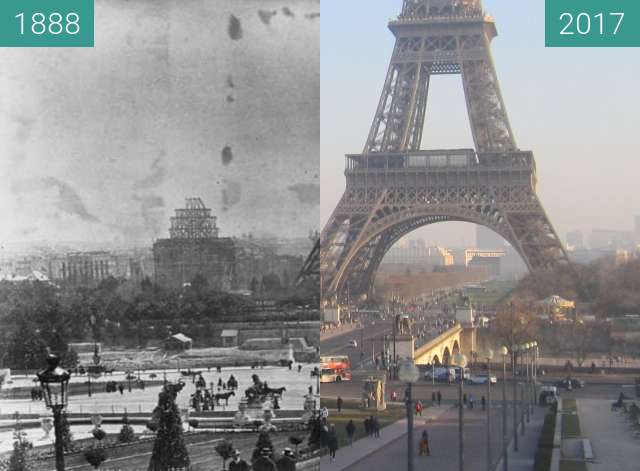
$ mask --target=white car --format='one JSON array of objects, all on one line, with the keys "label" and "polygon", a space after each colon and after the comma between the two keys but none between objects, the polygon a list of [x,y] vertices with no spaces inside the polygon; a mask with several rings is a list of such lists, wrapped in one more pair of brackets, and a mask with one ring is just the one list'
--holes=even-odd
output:
[{"label": "white car", "polygon": [[357,348],[358,346],[357,340],[353,339],[349,341],[347,346],[350,348]]},{"label": "white car", "polygon": [[490,376],[486,374],[474,374],[476,375],[471,375],[467,378],[466,379],[467,382],[471,384],[487,384],[487,380],[491,382],[491,384],[496,384],[497,380],[496,376],[492,375]]}]

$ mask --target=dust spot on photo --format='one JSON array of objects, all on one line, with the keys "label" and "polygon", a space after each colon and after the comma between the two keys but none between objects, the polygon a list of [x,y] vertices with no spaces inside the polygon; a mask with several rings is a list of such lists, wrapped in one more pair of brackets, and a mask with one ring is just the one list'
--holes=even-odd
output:
[{"label": "dust spot on photo", "polygon": [[226,211],[233,206],[239,203],[241,199],[241,191],[242,189],[241,184],[235,181],[225,179],[223,182],[225,186],[222,190],[223,211]]},{"label": "dust spot on photo", "polygon": [[320,13],[319,12],[315,12],[313,13],[305,14],[305,18],[311,20],[312,20],[316,19],[320,17]]},{"label": "dust spot on photo", "polygon": [[301,204],[305,205],[318,205],[320,201],[320,188],[318,184],[312,183],[298,183],[288,187],[287,189],[295,194]]},{"label": "dust spot on photo", "polygon": [[231,14],[229,19],[228,30],[229,37],[233,40],[239,40],[242,38],[243,34],[241,23],[239,19],[235,15]]},{"label": "dust spot on photo", "polygon": [[282,8],[282,11],[285,16],[291,17],[295,17],[295,16],[294,12],[288,7],[286,6]]},{"label": "dust spot on photo", "polygon": [[226,100],[228,103],[232,103],[236,100],[235,99],[233,96],[229,95],[227,95]]},{"label": "dust spot on photo", "polygon": [[273,11],[262,10],[258,10],[258,15],[260,19],[265,25],[269,25],[271,22],[272,17],[276,15],[278,11],[272,10]]},{"label": "dust spot on photo", "polygon": [[152,162],[151,167],[151,173],[147,176],[133,183],[133,189],[145,189],[154,188],[160,185],[165,180],[167,172],[165,167],[162,164],[162,158],[166,155],[166,151],[163,149],[158,157]]},{"label": "dust spot on photo", "polygon": [[228,165],[232,162],[233,158],[233,154],[232,150],[230,146],[226,146],[222,149],[221,156],[223,165],[227,166]]},{"label": "dust spot on photo", "polygon": [[235,88],[235,83],[234,85],[233,77],[230,75],[228,75],[226,81],[228,87],[231,88]]}]

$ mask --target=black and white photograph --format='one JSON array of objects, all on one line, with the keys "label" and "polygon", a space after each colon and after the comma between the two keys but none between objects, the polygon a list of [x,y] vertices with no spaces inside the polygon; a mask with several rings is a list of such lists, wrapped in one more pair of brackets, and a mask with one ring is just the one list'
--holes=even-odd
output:
[{"label": "black and white photograph", "polygon": [[0,470],[268,470],[319,469],[320,303],[319,270],[320,0],[95,0],[95,46],[91,48],[0,48],[0,261]]}]

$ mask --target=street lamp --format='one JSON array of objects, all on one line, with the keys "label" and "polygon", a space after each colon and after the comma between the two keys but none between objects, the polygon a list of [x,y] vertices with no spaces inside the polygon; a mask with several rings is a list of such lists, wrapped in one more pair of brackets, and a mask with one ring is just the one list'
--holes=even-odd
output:
[{"label": "street lamp", "polygon": [[526,412],[526,420],[528,424],[530,421],[530,371],[529,367],[530,359],[530,354],[532,346],[530,342],[524,343],[525,351],[525,357],[524,362],[526,363],[525,368],[526,373],[525,380],[523,387],[523,397],[524,405]]},{"label": "street lamp", "polygon": [[464,435],[463,431],[464,421],[463,396],[464,370],[467,364],[467,359],[465,355],[458,352],[453,358],[453,364],[460,368],[459,388],[459,396],[458,400],[459,408],[459,471],[464,471]]},{"label": "street lamp", "polygon": [[487,415],[487,471],[493,471],[492,464],[491,430],[491,415],[490,411],[491,407],[491,369],[490,365],[493,358],[494,354],[493,350],[489,349],[486,356],[487,362],[487,405],[486,409]]},{"label": "street lamp", "polygon": [[512,351],[512,383],[513,381],[512,390],[513,419],[513,428],[514,450],[516,453],[518,450],[518,441],[517,418],[517,383],[516,376],[517,358],[519,349],[519,345],[512,345],[511,349]]},{"label": "street lamp", "polygon": [[419,379],[420,375],[418,368],[415,365],[412,360],[404,360],[400,366],[398,373],[399,379],[407,384],[405,395],[406,410],[407,414],[408,438],[407,444],[408,460],[408,471],[414,471],[413,437],[413,411],[412,388],[412,383],[415,383]]},{"label": "street lamp", "polygon": [[[529,408],[526,406],[524,392],[524,383],[518,382],[518,384],[520,387],[520,402],[521,424],[520,422],[521,430],[521,435],[524,436],[525,434],[525,424],[526,414]],[[524,360],[527,347],[525,343],[519,346],[519,351],[521,352],[520,359],[520,375],[524,375]],[[526,376],[524,380],[526,381]]]},{"label": "street lamp", "polygon": [[539,349],[537,341],[533,341],[533,392],[532,390],[533,395],[533,404],[537,404],[537,373],[538,361]]},{"label": "street lamp", "polygon": [[52,410],[54,418],[55,444],[56,466],[56,471],[64,471],[64,457],[62,427],[62,413],[68,402],[68,385],[70,378],[70,373],[59,366],[60,361],[58,357],[50,354],[47,358],[48,367],[37,374],[44,396],[46,406]]},{"label": "street lamp", "polygon": [[502,346],[500,349],[500,353],[503,359],[502,391],[502,400],[503,404],[502,419],[502,437],[503,459],[503,471],[508,471],[507,454],[508,443],[507,428],[507,413],[506,390],[506,361],[508,354],[508,350],[506,346]]}]

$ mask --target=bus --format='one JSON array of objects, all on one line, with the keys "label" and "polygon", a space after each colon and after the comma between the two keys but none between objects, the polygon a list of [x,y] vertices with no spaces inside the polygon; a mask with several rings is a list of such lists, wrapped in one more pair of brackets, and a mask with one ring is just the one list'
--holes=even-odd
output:
[{"label": "bus", "polygon": [[351,367],[349,357],[345,355],[340,355],[336,356],[321,356],[320,361],[320,383],[329,383],[334,382],[339,383],[343,381],[351,381],[352,379]]}]

